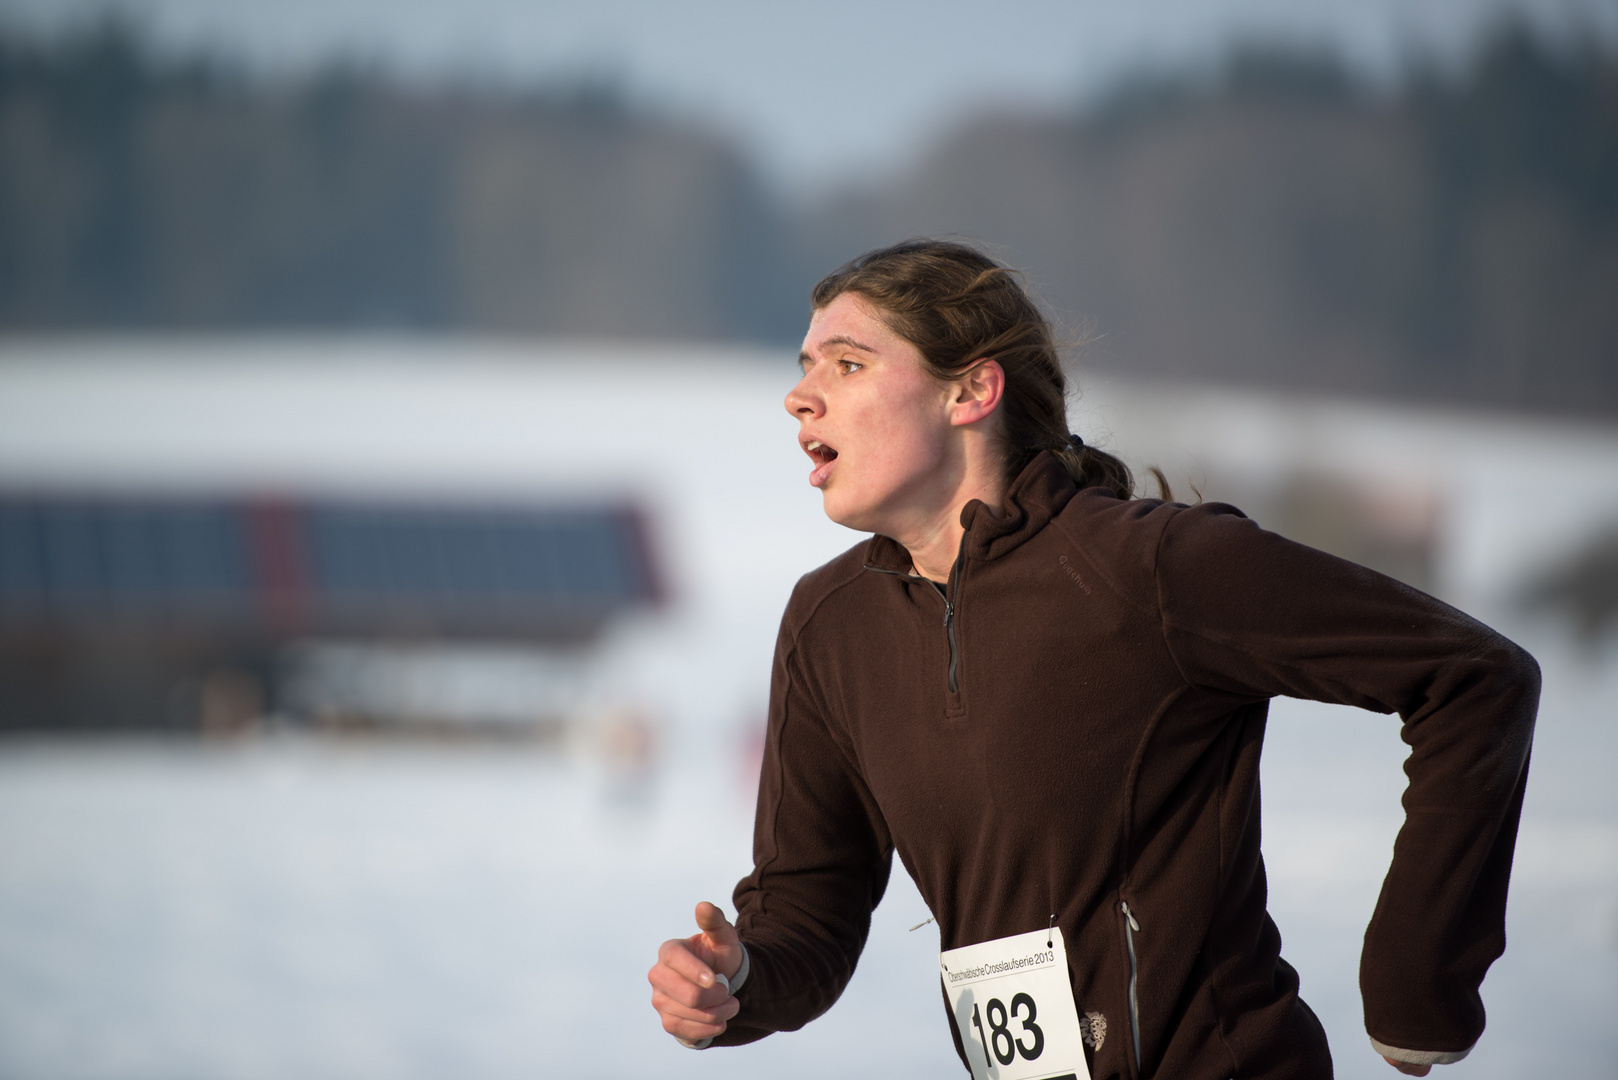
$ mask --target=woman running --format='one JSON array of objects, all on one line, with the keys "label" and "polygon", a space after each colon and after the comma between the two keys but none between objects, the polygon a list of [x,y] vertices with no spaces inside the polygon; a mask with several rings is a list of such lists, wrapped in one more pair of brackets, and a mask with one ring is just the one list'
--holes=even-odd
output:
[{"label": "woman running", "polygon": [[1330,1078],[1331,1054],[1269,918],[1260,845],[1259,762],[1269,698],[1280,694],[1399,714],[1410,748],[1404,824],[1365,940],[1360,976],[1371,1046],[1410,1075],[1466,1056],[1485,1026],[1479,984],[1503,949],[1506,895],[1539,688],[1538,666],[1522,649],[1462,613],[1394,580],[1262,530],[1230,506],[1135,499],[1127,467],[1067,431],[1065,381],[1050,328],[1013,273],[966,245],[924,240],[871,251],[816,285],[799,382],[785,399],[830,519],[873,536],[800,580],[785,611],[776,649],[751,872],[735,889],[736,926],[710,903],[697,906],[698,935],[665,943],[649,976],[664,1029],[692,1046],[736,1045],[802,1026],[831,1007],[852,975],[897,850],[939,925],[941,983],[958,1053],[976,1077]]}]

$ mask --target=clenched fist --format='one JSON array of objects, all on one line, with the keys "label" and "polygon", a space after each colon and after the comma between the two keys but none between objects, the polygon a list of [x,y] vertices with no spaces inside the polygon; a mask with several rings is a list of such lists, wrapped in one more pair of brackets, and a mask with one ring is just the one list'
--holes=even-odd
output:
[{"label": "clenched fist", "polygon": [[659,949],[657,962],[647,974],[653,989],[652,1002],[667,1032],[690,1044],[719,1035],[741,1007],[731,993],[730,981],[742,967],[744,952],[736,929],[716,905],[703,901],[695,908],[695,919],[700,932],[687,938],[665,941]]}]

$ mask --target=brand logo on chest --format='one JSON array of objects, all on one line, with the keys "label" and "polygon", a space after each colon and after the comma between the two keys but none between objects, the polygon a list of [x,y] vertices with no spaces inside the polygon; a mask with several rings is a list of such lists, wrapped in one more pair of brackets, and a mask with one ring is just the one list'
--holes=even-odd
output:
[{"label": "brand logo on chest", "polygon": [[1087,595],[1091,593],[1091,588],[1084,580],[1076,568],[1065,554],[1058,558],[1059,565],[1069,580]]}]

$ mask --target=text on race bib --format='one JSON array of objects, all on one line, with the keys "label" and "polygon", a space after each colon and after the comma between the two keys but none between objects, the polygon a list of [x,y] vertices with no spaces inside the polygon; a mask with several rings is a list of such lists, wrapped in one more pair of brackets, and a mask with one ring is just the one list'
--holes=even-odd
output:
[{"label": "text on race bib", "polygon": [[1070,985],[1064,944],[1060,929],[1054,928],[1001,938],[940,953],[941,979],[975,1080],[1089,1080],[1078,1016]]}]

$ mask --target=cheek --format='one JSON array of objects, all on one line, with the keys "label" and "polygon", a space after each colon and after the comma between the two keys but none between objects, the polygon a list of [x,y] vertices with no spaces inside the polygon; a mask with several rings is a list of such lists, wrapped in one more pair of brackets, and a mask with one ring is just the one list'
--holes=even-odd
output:
[{"label": "cheek", "polygon": [[896,481],[929,470],[941,459],[945,442],[945,431],[937,419],[930,400],[899,400],[885,402],[868,417],[862,440],[869,463],[881,477]]}]

